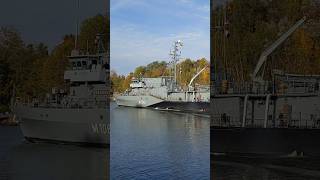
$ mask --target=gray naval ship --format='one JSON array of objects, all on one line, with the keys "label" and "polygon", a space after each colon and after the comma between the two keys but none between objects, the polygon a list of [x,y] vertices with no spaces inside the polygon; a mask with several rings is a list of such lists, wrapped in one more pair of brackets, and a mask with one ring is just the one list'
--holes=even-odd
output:
[{"label": "gray naval ship", "polygon": [[27,103],[17,101],[14,111],[20,124],[21,129],[25,138],[32,141],[37,140],[41,140],[83,144],[105,146],[109,145],[109,99],[108,101],[109,88],[106,83],[109,75],[109,62],[108,54],[103,47],[102,39],[102,35],[97,35],[97,54],[80,54],[78,50],[73,50],[71,56],[68,57],[71,68],[65,71],[64,78],[66,84],[64,89],[58,89],[54,88],[50,94],[40,102],[40,99],[35,99],[31,102]]},{"label": "gray naval ship", "polygon": [[258,156],[295,157],[299,156],[320,157],[320,75],[302,74],[292,74],[286,73],[280,70],[272,70],[272,81],[263,80],[263,67],[266,63],[270,54],[278,47],[306,21],[305,16],[294,25],[262,53],[255,69],[252,74],[252,81],[238,83],[231,80],[224,80],[220,81],[216,78],[212,89],[211,100],[211,154],[214,155]]},{"label": "gray naval ship", "polygon": [[172,59],[171,63],[172,65],[173,76],[166,76],[155,78],[133,78],[129,89],[115,99],[118,106],[139,107],[149,107],[164,110],[190,111],[195,112],[207,112],[210,105],[210,90],[209,86],[200,86],[196,87],[192,86],[194,80],[208,67],[205,67],[198,72],[191,80],[187,88],[189,89],[185,90],[177,84],[177,66],[176,66],[180,56],[181,48],[183,44],[180,40],[174,42],[173,49],[171,53]]}]

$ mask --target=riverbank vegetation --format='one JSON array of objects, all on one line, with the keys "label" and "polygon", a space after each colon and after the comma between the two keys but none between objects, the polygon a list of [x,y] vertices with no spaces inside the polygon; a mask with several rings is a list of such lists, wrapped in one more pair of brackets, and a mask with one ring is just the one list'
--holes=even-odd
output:
[{"label": "riverbank vegetation", "polygon": [[[64,82],[63,75],[69,64],[67,58],[71,53],[75,46],[75,35],[71,34],[63,35],[62,42],[54,47],[51,52],[48,51],[48,47],[43,43],[35,44],[27,44],[23,40],[18,30],[10,27],[0,27],[0,108],[0,112],[5,112],[11,110],[9,109],[10,101],[12,96],[20,97],[22,99],[28,99],[37,96],[43,96],[54,87],[63,87]],[[82,52],[95,52],[96,48],[95,41],[96,35],[100,33],[104,34],[106,39],[104,42],[105,48],[108,49],[109,43],[109,17],[100,14],[83,21],[80,27],[79,39],[77,48]]]},{"label": "riverbank vegetation", "polygon": [[[129,85],[133,77],[136,78],[154,78],[164,76],[173,76],[172,67],[163,61],[155,61],[145,66],[140,66],[126,76],[117,74],[116,71],[112,70],[110,78],[111,80],[111,84],[112,92],[117,93],[125,92],[124,91],[129,88]],[[194,75],[198,72],[205,67],[207,67],[194,81],[195,84],[204,85],[209,85],[210,81],[210,74],[209,61],[204,58],[200,58],[202,59],[196,60],[186,59],[181,62],[177,64],[177,80],[179,84],[183,87],[187,86]]]}]

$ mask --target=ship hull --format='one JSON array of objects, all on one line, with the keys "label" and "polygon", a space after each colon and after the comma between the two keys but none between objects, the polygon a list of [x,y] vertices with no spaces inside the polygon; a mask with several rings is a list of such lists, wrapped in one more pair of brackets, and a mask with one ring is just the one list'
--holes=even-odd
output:
[{"label": "ship hull", "polygon": [[59,142],[88,145],[107,146],[109,145],[109,121],[108,114],[106,109],[68,109],[48,108],[44,108],[21,106],[16,107],[16,113],[19,121],[22,132],[26,139],[31,140],[38,140],[55,142]]},{"label": "ship hull", "polygon": [[161,102],[163,102],[163,100],[152,96],[119,96],[116,98],[116,102],[118,106],[136,107],[149,107],[153,105],[157,104]]},{"label": "ship hull", "polygon": [[210,104],[209,102],[179,102],[166,101],[153,105],[152,106],[152,107],[161,109],[174,110],[186,112],[199,113],[209,114]]},{"label": "ship hull", "polygon": [[320,129],[308,129],[286,128],[226,128],[215,126],[211,126],[210,130],[211,136],[210,142],[211,146],[211,155],[218,155],[222,154],[226,155],[247,156],[271,156],[275,157],[290,156],[297,156],[320,157],[320,141],[316,140],[320,138]]},{"label": "ship hull", "polygon": [[118,106],[136,107],[147,108],[154,108],[162,110],[170,110],[187,112],[200,113],[205,113],[209,114],[210,104],[209,102],[194,102],[174,101],[166,101],[156,98],[152,96],[120,96],[116,98],[116,102]]}]

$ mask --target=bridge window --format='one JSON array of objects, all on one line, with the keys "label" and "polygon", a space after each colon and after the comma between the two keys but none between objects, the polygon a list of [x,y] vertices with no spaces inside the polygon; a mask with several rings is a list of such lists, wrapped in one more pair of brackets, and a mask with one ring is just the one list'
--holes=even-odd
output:
[{"label": "bridge window", "polygon": [[76,62],[72,62],[72,68],[75,69],[77,67]]},{"label": "bridge window", "polygon": [[86,61],[82,61],[82,65],[85,70],[87,67],[87,62]]}]

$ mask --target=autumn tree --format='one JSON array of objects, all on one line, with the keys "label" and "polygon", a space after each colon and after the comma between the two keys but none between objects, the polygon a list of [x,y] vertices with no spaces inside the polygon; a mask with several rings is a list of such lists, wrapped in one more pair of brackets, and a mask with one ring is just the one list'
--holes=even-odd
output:
[{"label": "autumn tree", "polygon": [[215,72],[217,75],[226,79],[231,78],[237,81],[242,81],[249,80],[261,53],[293,25],[304,16],[307,16],[307,22],[269,56],[265,70],[265,78],[270,80],[272,69],[280,69],[292,73],[312,74],[319,73],[319,65],[320,61],[319,50],[319,33],[319,2],[311,0],[301,0],[265,1],[249,0],[245,1],[239,0],[228,1],[226,5],[214,8],[212,15],[212,29],[211,34],[213,53],[213,60]]},{"label": "autumn tree", "polygon": [[[42,97],[54,87],[64,88],[64,80],[63,78],[64,72],[69,66],[68,57],[75,46],[75,35],[65,35],[62,42],[54,47],[50,54],[46,45],[42,43],[36,44],[30,44],[26,45],[23,41],[18,31],[12,28],[2,27],[0,29],[0,108],[0,112],[7,111],[9,110],[10,101],[13,96],[19,97],[26,100],[36,96],[38,97]],[[82,22],[80,29],[78,44],[78,49],[82,50],[81,53],[85,53],[88,47],[88,52],[95,53],[97,49],[95,44],[96,34],[105,34],[104,47],[109,50],[109,17],[101,15],[97,15]]]}]

